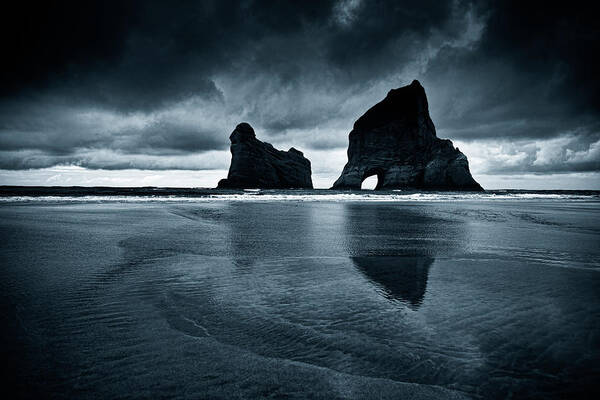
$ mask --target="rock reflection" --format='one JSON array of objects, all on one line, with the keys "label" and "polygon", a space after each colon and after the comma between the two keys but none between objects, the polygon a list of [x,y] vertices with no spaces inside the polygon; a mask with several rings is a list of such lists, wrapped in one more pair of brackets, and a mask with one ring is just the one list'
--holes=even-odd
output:
[{"label": "rock reflection", "polygon": [[226,212],[220,220],[220,227],[224,227],[228,234],[225,240],[227,248],[225,254],[230,257],[233,263],[240,271],[250,272],[255,264],[271,258],[300,257],[312,256],[320,252],[318,247],[324,244],[318,228],[315,224],[315,215],[319,210],[319,205],[309,205],[301,207],[294,203],[282,203],[276,205],[282,212],[273,212],[273,204],[256,202],[258,203],[240,203],[230,204]]},{"label": "rock reflection", "polygon": [[388,299],[399,301],[416,310],[422,304],[426,290],[429,271],[434,259],[430,257],[379,256],[367,256],[365,257],[353,257],[351,258],[355,266],[373,283],[380,288],[383,295]]},{"label": "rock reflection", "polygon": [[424,300],[429,276],[429,269],[438,255],[446,255],[460,252],[469,228],[459,219],[443,218],[431,207],[416,207],[410,204],[355,204],[349,203],[344,206],[345,213],[343,234],[346,253],[360,272],[379,289],[378,292],[387,299],[400,302],[414,309],[418,308]]}]

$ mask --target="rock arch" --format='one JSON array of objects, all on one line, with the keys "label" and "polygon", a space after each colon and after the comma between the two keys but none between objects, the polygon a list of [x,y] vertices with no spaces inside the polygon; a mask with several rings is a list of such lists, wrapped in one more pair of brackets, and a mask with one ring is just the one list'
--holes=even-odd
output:
[{"label": "rock arch", "polygon": [[360,189],[362,181],[376,170],[379,180],[377,189],[469,190],[482,191],[482,187],[471,176],[466,156],[453,146],[451,140],[439,139],[436,135],[435,128],[428,112],[428,104],[424,89],[416,79],[410,85],[390,91],[384,100],[374,106],[356,121],[349,135],[348,160],[340,177],[333,185],[333,189]]}]

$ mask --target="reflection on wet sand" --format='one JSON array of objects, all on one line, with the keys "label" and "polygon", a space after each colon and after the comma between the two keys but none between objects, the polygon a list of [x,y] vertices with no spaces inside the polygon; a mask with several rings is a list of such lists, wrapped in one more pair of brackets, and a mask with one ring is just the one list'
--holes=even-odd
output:
[{"label": "reflection on wet sand", "polygon": [[319,253],[315,246],[315,231],[312,216],[313,208],[303,207],[297,207],[293,204],[280,204],[287,211],[282,215],[273,215],[271,204],[255,203],[253,204],[231,204],[223,214],[219,224],[227,232],[226,245],[227,249],[226,253],[235,265],[241,269],[249,271],[256,262],[272,257],[295,257]]},{"label": "reflection on wet sand", "polygon": [[351,258],[355,266],[373,283],[381,289],[381,293],[388,299],[402,302],[416,310],[421,304],[425,295],[429,271],[434,259],[430,257],[407,257],[385,256],[372,256],[370,257],[353,257]]},{"label": "reflection on wet sand", "polygon": [[344,206],[343,232],[346,250],[355,267],[377,288],[377,292],[387,299],[400,302],[415,310],[422,304],[426,291],[430,268],[438,254],[446,255],[461,250],[469,229],[462,221],[455,219],[445,219],[431,213],[427,207],[416,208],[382,204],[375,207],[365,207],[360,204],[348,204]]}]

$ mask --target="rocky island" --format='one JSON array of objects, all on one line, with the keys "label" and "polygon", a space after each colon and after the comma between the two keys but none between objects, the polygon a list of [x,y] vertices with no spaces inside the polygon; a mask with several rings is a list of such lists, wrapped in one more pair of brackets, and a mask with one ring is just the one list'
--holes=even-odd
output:
[{"label": "rocky island", "polygon": [[292,147],[287,151],[276,150],[271,144],[258,140],[252,127],[247,123],[240,123],[230,135],[232,159],[227,178],[219,181],[218,188],[234,188],[238,189],[249,188],[274,189],[306,188],[313,189],[311,177],[311,162],[303,156],[302,152]]},{"label": "rocky island", "polygon": [[453,146],[450,140],[438,138],[428,111],[428,104],[424,88],[415,80],[410,85],[392,90],[387,94],[386,98],[371,108],[355,122],[349,137],[348,160],[339,179],[333,185],[332,189],[360,189],[363,181],[370,176],[377,175],[378,179],[376,189],[456,190],[465,191],[483,191],[482,187],[471,176],[466,156]]}]

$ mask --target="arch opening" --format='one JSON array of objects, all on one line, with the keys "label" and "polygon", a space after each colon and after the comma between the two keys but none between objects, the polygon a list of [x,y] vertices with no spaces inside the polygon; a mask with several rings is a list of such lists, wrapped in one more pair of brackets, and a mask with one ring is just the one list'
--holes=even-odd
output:
[{"label": "arch opening", "polygon": [[379,181],[378,175],[375,174],[368,177],[363,180],[361,184],[361,190],[374,190],[377,188],[378,184],[378,179]]},{"label": "arch opening", "polygon": [[366,172],[363,177],[361,184],[361,190],[378,190],[382,187],[384,180],[384,171],[378,168],[374,168]]}]

